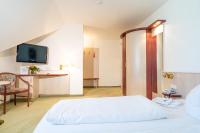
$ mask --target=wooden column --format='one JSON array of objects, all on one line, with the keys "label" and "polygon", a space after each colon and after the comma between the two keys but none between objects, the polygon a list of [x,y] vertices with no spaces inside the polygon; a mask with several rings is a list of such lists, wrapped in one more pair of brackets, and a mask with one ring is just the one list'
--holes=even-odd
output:
[{"label": "wooden column", "polygon": [[166,20],[157,20],[147,27],[146,32],[146,68],[147,66],[146,70],[147,76],[146,74],[147,89],[146,87],[147,91],[146,92],[147,98],[152,99],[152,92],[157,93],[157,37],[152,35],[152,30],[162,24],[166,22]]},{"label": "wooden column", "polygon": [[146,79],[147,85],[146,83],[147,90],[146,92],[147,98],[152,99],[152,92],[158,93],[157,92],[157,51],[156,36],[152,36],[151,30],[147,30],[146,35]]},{"label": "wooden column", "polygon": [[126,34],[122,39],[122,87],[123,95],[126,96]]}]

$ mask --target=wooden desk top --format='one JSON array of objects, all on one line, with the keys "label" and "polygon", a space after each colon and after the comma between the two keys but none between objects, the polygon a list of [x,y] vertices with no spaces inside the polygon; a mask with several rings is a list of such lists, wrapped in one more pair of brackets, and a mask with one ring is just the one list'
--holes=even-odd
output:
[{"label": "wooden desk top", "polygon": [[51,77],[56,76],[67,76],[69,74],[16,74],[19,76],[40,76],[38,77],[45,76],[53,76]]}]

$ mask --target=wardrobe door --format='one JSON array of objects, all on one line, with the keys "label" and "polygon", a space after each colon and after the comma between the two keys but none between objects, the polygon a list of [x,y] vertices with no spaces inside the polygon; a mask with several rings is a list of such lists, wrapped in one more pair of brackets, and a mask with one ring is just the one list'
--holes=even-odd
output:
[{"label": "wardrobe door", "polygon": [[144,30],[142,31],[137,31],[130,33],[126,35],[126,85],[127,95],[141,95],[146,96],[146,31]]}]

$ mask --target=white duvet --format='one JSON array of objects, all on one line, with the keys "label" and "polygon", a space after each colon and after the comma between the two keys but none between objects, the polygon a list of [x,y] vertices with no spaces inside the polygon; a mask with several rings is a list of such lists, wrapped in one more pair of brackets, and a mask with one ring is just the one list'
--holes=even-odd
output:
[{"label": "white duvet", "polygon": [[151,101],[146,98],[142,96],[127,96],[125,97],[117,97],[97,98],[93,98],[69,100],[63,100],[54,105],[48,112],[47,115],[47,121],[53,124],[59,124],[57,125],[68,124],[80,124],[101,123],[106,123],[127,122],[131,122],[144,121],[162,119],[167,117],[166,112],[160,107]]}]

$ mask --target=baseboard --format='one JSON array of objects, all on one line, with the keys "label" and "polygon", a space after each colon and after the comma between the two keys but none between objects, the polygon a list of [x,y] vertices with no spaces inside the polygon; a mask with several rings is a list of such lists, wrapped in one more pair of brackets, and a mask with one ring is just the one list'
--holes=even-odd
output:
[{"label": "baseboard", "polygon": [[39,97],[66,97],[71,95],[65,94],[55,94],[57,95],[51,94],[40,94]]},{"label": "baseboard", "polygon": [[[121,89],[121,86],[98,86],[98,88],[109,88],[120,87]],[[84,88],[96,88],[96,86],[84,86]]]},{"label": "baseboard", "polygon": [[84,94],[70,94],[72,95],[68,95],[71,97],[84,96]]},{"label": "baseboard", "polygon": [[[17,97],[16,102],[27,102],[27,98],[23,98],[19,97],[21,98]],[[14,102],[14,99],[10,99],[5,102],[7,103]],[[34,102],[37,98],[30,98],[30,102]],[[0,100],[0,105],[3,104],[3,101]]]},{"label": "baseboard", "polygon": [[[4,104],[3,103],[3,101],[0,101],[0,105]],[[9,101],[6,101],[6,104],[10,103],[10,99]]]},{"label": "baseboard", "polygon": [[56,95],[50,94],[52,95],[44,94],[40,94],[39,97],[70,97],[83,96],[83,94],[76,94],[78,95],[74,94],[73,95],[67,94],[60,94]]},{"label": "baseboard", "polygon": [[[19,102],[27,102],[27,98],[17,98],[16,101]],[[29,100],[30,102],[34,102],[37,98],[30,98]],[[10,99],[10,102],[14,102],[14,99]]]},{"label": "baseboard", "polygon": [[99,88],[116,88],[114,87],[118,88],[117,87],[121,88],[121,86],[99,86]]}]

